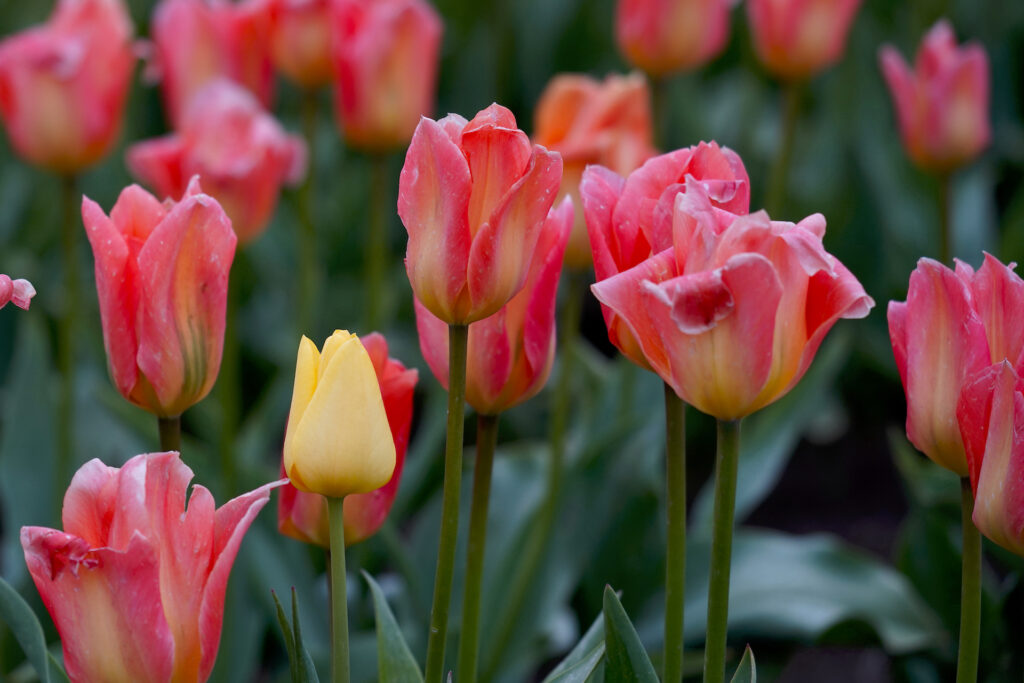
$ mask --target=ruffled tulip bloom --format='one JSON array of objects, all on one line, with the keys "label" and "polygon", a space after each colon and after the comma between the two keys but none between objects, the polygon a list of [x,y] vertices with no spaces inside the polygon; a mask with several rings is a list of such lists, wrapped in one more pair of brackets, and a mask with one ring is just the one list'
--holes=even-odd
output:
[{"label": "ruffled tulip bloom", "polygon": [[795,81],[807,79],[837,62],[844,52],[848,34],[862,0],[747,0],[749,23],[758,57],[768,70],[781,79]]},{"label": "ruffled tulip bloom", "polygon": [[28,310],[30,306],[30,302],[37,292],[29,281],[24,279],[18,279],[12,280],[7,274],[0,274],[0,309],[10,303],[24,310]]},{"label": "ruffled tulip bloom", "polygon": [[196,95],[178,133],[131,145],[126,154],[127,165],[134,176],[163,196],[176,197],[182,193],[191,177],[199,175],[207,192],[223,205],[241,242],[247,244],[263,233],[274,211],[282,185],[298,183],[306,173],[306,145],[299,137],[287,134],[277,121],[247,92],[229,81],[219,80],[211,83]]},{"label": "ruffled tulip bloom", "polygon": [[336,108],[339,125],[346,140],[352,146],[368,150],[387,150],[404,147],[409,141],[421,117],[432,113],[440,54],[442,23],[436,11],[424,0],[337,0],[333,9],[334,67],[337,75]]},{"label": "ruffled tulip bloom", "polygon": [[95,273],[104,340],[110,373],[117,389],[127,400],[161,417],[175,417],[207,395],[216,380],[222,356],[229,272],[237,243],[230,221],[216,200],[202,192],[197,179],[193,179],[180,201],[162,203],[135,184],[124,189],[108,217],[96,203],[84,197],[81,216],[95,257]]},{"label": "ruffled tulip bloom", "polygon": [[[563,256],[573,221],[573,207],[570,200],[566,199],[549,213],[524,288],[496,313],[470,326],[468,335],[466,400],[479,414],[495,416],[537,394],[547,381],[556,351],[555,326],[556,301]],[[435,377],[447,391],[449,375],[449,343],[448,326],[415,300],[415,311],[421,351]]]},{"label": "ruffled tulip bloom", "polygon": [[946,21],[940,21],[926,35],[920,47],[912,70],[892,46],[884,46],[879,53],[883,73],[892,95],[903,143],[911,159],[924,169],[939,172],[948,172],[970,161],[984,150],[990,141],[989,104],[990,77],[987,54],[981,45],[973,43],[958,48],[952,26]]},{"label": "ruffled tulip bloom", "polygon": [[559,154],[532,143],[517,126],[512,113],[494,103],[469,122],[454,113],[437,122],[423,117],[416,129],[400,175],[398,211],[409,235],[406,266],[415,297],[433,314],[448,324],[466,324],[491,316],[523,288],[548,213],[556,197],[561,180],[562,162]]},{"label": "ruffled tulip bloom", "polygon": [[650,94],[644,77],[638,73],[626,76],[610,75],[602,82],[584,75],[567,74],[554,77],[542,94],[536,109],[534,142],[561,154],[563,161],[563,173],[560,196],[570,195],[577,208],[574,225],[566,251],[565,262],[572,269],[588,268],[593,261],[579,191],[579,186],[585,166],[599,164],[623,176],[627,175],[655,154],[650,106]]},{"label": "ruffled tulip bloom", "polygon": [[334,74],[331,52],[330,0],[271,0],[271,55],[275,67],[288,78],[306,89],[318,88],[331,82]]},{"label": "ruffled tulip bloom", "polygon": [[58,173],[73,173],[91,165],[107,154],[119,134],[134,61],[132,46],[133,29],[127,12],[121,0],[61,0],[46,24],[21,32],[0,42],[0,116],[15,151],[29,162]]},{"label": "ruffled tulip bloom", "polygon": [[[580,189],[597,282],[605,280],[638,265],[654,254],[672,246],[672,219],[676,194],[685,191],[685,178],[692,177],[703,184],[714,206],[736,214],[745,214],[749,211],[750,183],[743,162],[735,152],[711,142],[657,156],[625,178],[606,168],[593,166],[585,170]],[[648,370],[652,369],[629,325],[609,307],[601,305],[611,343],[634,363]]]},{"label": "ruffled tulip bloom", "polygon": [[618,0],[615,22],[615,36],[620,50],[630,63],[655,77],[665,76],[674,72],[693,69],[711,60],[723,50],[728,40],[730,0]]},{"label": "ruffled tulip bloom", "polygon": [[334,498],[341,498],[350,494],[366,493],[379,489],[390,481],[396,466],[396,448],[373,361],[357,336],[340,329],[329,336],[321,351],[304,335],[299,346],[294,387],[284,447],[284,467],[290,481],[298,490]]},{"label": "ruffled tulip bloom", "polygon": [[[385,521],[396,496],[404,464],[413,414],[413,394],[419,376],[416,369],[408,369],[399,361],[389,357],[387,343],[382,335],[375,333],[362,337],[362,342],[373,364],[395,448],[395,468],[390,480],[383,487],[367,493],[350,495],[344,500],[344,534],[346,546],[358,543],[372,536]],[[330,544],[326,499],[321,495],[301,492],[289,484],[282,488],[279,500],[278,528],[281,533],[301,541],[328,548]]]},{"label": "ruffled tulip bloom", "polygon": [[208,679],[215,660],[221,633],[225,593],[231,567],[245,532],[278,483],[268,484],[232,500],[218,509],[208,489],[194,484],[186,508],[186,496],[193,473],[174,452],[137,455],[120,468],[107,467],[96,458],[85,464],[75,475],[63,501],[63,531],[39,527],[22,527],[21,542],[30,574],[61,636],[65,667],[72,683],[94,683],[100,681],[131,681],[141,683],[202,682]]},{"label": "ruffled tulip bloom", "polygon": [[595,296],[621,318],[634,335],[651,367],[684,401],[720,420],[737,420],[777,400],[793,388],[807,370],[826,333],[839,318],[864,318],[874,303],[854,276],[822,246],[826,220],[818,213],[796,224],[770,220],[765,212],[740,216],[715,207],[702,183],[688,177],[685,193],[676,194],[671,225],[673,245],[629,270],[592,285]]},{"label": "ruffled tulip bloom", "polygon": [[160,0],[153,16],[151,32],[155,50],[154,70],[161,83],[166,108],[170,120],[177,126],[188,110],[192,98],[208,83],[219,78],[230,79],[252,92],[266,108],[272,101],[274,72],[270,58],[271,32],[269,0]]}]

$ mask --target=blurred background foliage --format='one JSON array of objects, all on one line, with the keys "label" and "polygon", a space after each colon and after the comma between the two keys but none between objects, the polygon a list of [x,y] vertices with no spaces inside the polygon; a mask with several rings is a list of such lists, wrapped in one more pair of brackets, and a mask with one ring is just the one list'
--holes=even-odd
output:
[{"label": "blurred background foliage", "polygon": [[[954,176],[954,254],[977,266],[985,249],[1007,262],[1024,259],[1024,3],[1001,0],[866,0],[854,24],[845,58],[803,91],[784,220],[821,211],[829,220],[825,246],[855,273],[879,305],[867,320],[838,324],[800,387],[747,423],[741,462],[730,627],[736,656],[751,641],[764,681],[950,681],[960,598],[958,482],[914,451],[903,434],[904,401],[887,336],[885,303],[905,296],[908,277],[920,255],[937,256],[938,184],[910,164],[900,144],[889,97],[877,66],[877,48],[887,41],[911,57],[922,35],[939,17],[951,18],[959,38],[983,42],[991,60],[993,143],[981,159]],[[604,584],[615,587],[656,663],[660,659],[664,546],[661,384],[610,353],[596,301],[587,300],[575,365],[569,455],[554,535],[515,624],[495,623],[544,493],[550,390],[503,418],[494,478],[484,591],[482,665],[491,681],[540,680],[600,613]],[[315,217],[326,274],[315,329],[296,330],[295,195],[285,195],[267,234],[237,256],[231,281],[240,288],[244,420],[237,447],[239,491],[225,491],[217,461],[219,405],[215,394],[185,414],[184,458],[220,500],[276,477],[300,331],[320,341],[336,326],[364,333],[363,242],[368,219],[369,160],[345,148],[335,128],[331,99],[323,92],[315,158]],[[19,162],[4,139],[0,144],[0,271],[32,280],[39,293],[30,313],[0,313],[0,573],[29,599],[57,642],[26,572],[17,532],[23,524],[56,524],[60,492],[51,485],[55,446],[52,426],[58,385],[52,351],[60,289],[58,180]],[[612,43],[613,0],[436,0],[446,23],[437,110],[470,116],[494,100],[509,106],[529,132],[534,104],[551,75],[574,70],[598,76],[627,68]],[[351,550],[350,567],[364,567],[377,578],[418,657],[424,649],[439,521],[444,395],[424,364],[417,345],[409,288],[401,262],[406,237],[396,215],[388,227],[391,257],[384,329],[395,357],[421,370],[412,443],[397,503],[380,534]],[[215,681],[286,681],[289,672],[270,594],[297,586],[306,644],[324,673],[327,653],[326,588],[321,553],[276,534],[274,508],[264,511],[243,545],[231,582]],[[748,165],[755,207],[761,205],[779,140],[781,90],[756,63],[742,7],[736,8],[729,49],[706,68],[670,82],[668,149],[713,139],[736,150]],[[76,465],[96,456],[111,465],[158,447],[152,417],[122,400],[107,378],[92,269],[83,234],[79,251],[83,291],[76,362]],[[981,681],[1019,680],[1024,664],[1022,562],[986,542]],[[703,635],[710,498],[705,486],[713,458],[713,424],[691,411],[688,428],[691,507],[686,630],[688,647],[700,648]],[[130,179],[123,163],[123,144],[167,131],[157,91],[140,78],[132,90],[121,148],[82,178],[81,190],[108,209]],[[373,598],[365,582],[350,580],[355,681],[377,680]],[[0,36],[45,19],[51,3],[1,1]],[[0,679],[33,680],[19,647],[7,633],[0,638]],[[280,81],[274,111],[290,130],[299,130],[300,94]],[[140,35],[145,33],[151,0],[128,0]],[[396,193],[401,154],[389,162]]]}]

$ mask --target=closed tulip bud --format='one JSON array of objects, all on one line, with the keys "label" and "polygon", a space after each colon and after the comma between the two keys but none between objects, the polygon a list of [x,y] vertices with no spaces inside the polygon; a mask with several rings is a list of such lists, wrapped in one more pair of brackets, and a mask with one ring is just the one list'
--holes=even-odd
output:
[{"label": "closed tulip bud", "polygon": [[750,25],[758,57],[768,70],[783,80],[804,80],[834,64],[843,55],[849,31],[862,0],[748,0],[747,5]]},{"label": "closed tulip bud", "polygon": [[251,94],[228,80],[217,80],[210,83],[196,95],[177,133],[132,145],[126,152],[127,164],[132,174],[163,196],[179,196],[192,176],[199,175],[208,193],[219,201],[226,211],[241,242],[247,244],[261,235],[274,212],[282,185],[298,183],[305,174],[307,154],[304,142],[299,137],[288,134],[272,116],[263,110]]},{"label": "closed tulip bud", "polygon": [[61,0],[46,24],[26,30],[0,42],[0,116],[15,151],[31,163],[59,173],[74,173],[92,165],[108,153],[119,133],[134,62],[130,19],[121,0]]},{"label": "closed tulip bud", "polygon": [[279,481],[235,498],[218,509],[208,489],[194,484],[186,508],[186,498],[193,473],[174,452],[136,455],[120,468],[108,467],[94,458],[77,471],[64,497],[62,531],[39,527],[22,527],[20,537],[28,569],[61,638],[65,667],[71,682],[130,681],[137,683],[203,682],[208,680],[216,658],[223,619],[225,593],[229,574],[243,536]]},{"label": "closed tulip bud", "polygon": [[37,292],[29,281],[24,279],[19,279],[13,280],[5,274],[0,274],[0,308],[3,308],[8,303],[12,303],[16,306],[24,310],[28,310],[30,306],[30,302]]},{"label": "closed tulip bud", "polygon": [[561,178],[561,156],[531,143],[508,110],[494,103],[469,122],[454,113],[437,122],[423,117],[412,139],[400,177],[398,211],[409,235],[406,266],[413,292],[426,309],[448,324],[466,324],[491,316],[523,288],[545,220],[557,194]]},{"label": "closed tulip bud", "polygon": [[948,172],[970,161],[983,151],[990,141],[989,104],[990,79],[988,59],[983,46],[971,43],[958,48],[951,24],[941,20],[927,34],[920,47],[912,70],[894,48],[885,45],[880,52],[881,67],[893,98],[903,144],[912,160],[922,168],[938,172]]},{"label": "closed tulip bud", "polygon": [[711,60],[723,50],[728,40],[730,0],[618,0],[615,22],[616,40],[620,50],[631,64],[656,77],[664,76],[679,71],[694,69]]},{"label": "closed tulip bud", "polygon": [[334,73],[331,54],[330,0],[271,0],[272,31],[271,36],[271,53],[274,64],[278,70],[291,80],[305,88],[316,88],[330,83]]},{"label": "closed tulip bud", "polygon": [[339,125],[347,142],[354,147],[369,150],[388,150],[405,146],[409,141],[421,116],[432,114],[440,52],[442,24],[437,12],[424,0],[337,0],[333,8],[334,66],[337,77],[336,104]]}]

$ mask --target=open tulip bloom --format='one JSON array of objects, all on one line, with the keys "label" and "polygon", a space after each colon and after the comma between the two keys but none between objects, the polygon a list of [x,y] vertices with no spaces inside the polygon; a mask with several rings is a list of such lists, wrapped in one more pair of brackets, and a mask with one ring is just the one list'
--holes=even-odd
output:
[{"label": "open tulip bloom", "polygon": [[10,303],[24,310],[28,310],[32,299],[36,293],[35,289],[29,281],[24,279],[18,279],[12,280],[7,274],[0,274],[0,309]]}]

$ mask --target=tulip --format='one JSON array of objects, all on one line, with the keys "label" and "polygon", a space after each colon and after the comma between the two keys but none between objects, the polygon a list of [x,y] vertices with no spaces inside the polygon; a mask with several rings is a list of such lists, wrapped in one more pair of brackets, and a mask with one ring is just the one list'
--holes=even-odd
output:
[{"label": "tulip", "polygon": [[730,0],[618,0],[615,22],[616,40],[620,50],[631,64],[656,77],[664,76],[674,72],[696,68],[718,55],[724,48],[728,40]]},{"label": "tulip", "polygon": [[131,43],[133,30],[127,11],[121,0],[60,0],[47,23],[0,41],[0,116],[15,151],[31,163],[61,174],[72,174],[95,163],[109,151],[118,136],[134,62]]},{"label": "tulip", "polygon": [[14,303],[14,305],[24,310],[28,310],[30,306],[30,302],[37,292],[29,281],[24,279],[20,279],[12,280],[7,274],[0,274],[0,309],[10,303]]},{"label": "tulip", "polygon": [[109,217],[91,199],[83,198],[82,217],[95,259],[96,284],[108,363],[115,386],[127,400],[161,417],[175,417],[207,395],[215,382],[220,365],[224,336],[228,275],[237,243],[230,221],[216,200],[202,192],[195,177],[178,203],[168,201],[163,204],[135,184],[123,189]]},{"label": "tulip", "polygon": [[776,76],[785,80],[804,80],[832,65],[841,57],[845,48],[847,36],[862,0],[748,0],[747,6],[750,26],[759,60]]},{"label": "tulip", "polygon": [[[371,537],[385,521],[397,492],[406,454],[413,413],[413,393],[419,376],[415,369],[406,369],[402,363],[389,357],[387,343],[382,335],[375,333],[365,336],[361,340],[373,364],[394,444],[396,457],[394,473],[389,481],[383,487],[368,493],[349,495],[344,502],[344,538],[348,546]],[[329,547],[329,526],[325,499],[319,495],[301,492],[290,485],[284,485],[280,495],[278,524],[280,532],[303,542]]]},{"label": "tulip", "polygon": [[94,458],[77,471],[63,500],[63,530],[23,526],[20,537],[29,571],[61,637],[66,670],[72,683],[131,681],[139,683],[206,682],[214,665],[221,632],[228,575],[246,530],[279,482],[265,485],[232,500],[218,510],[208,489],[195,484],[186,508],[186,495],[193,473],[174,452],[136,455],[120,468],[108,467]]},{"label": "tulip", "polygon": [[199,175],[208,192],[223,205],[241,242],[246,245],[261,234],[273,213],[282,183],[298,183],[306,171],[306,146],[299,137],[287,134],[273,117],[262,109],[254,97],[230,81],[217,79],[195,96],[178,133],[134,144],[126,153],[127,166],[135,176],[164,196],[180,196],[192,176]]},{"label": "tulip", "polygon": [[881,67],[893,98],[903,143],[911,159],[922,168],[941,173],[947,173],[976,157],[988,144],[990,139],[989,108],[989,65],[985,50],[980,44],[972,43],[958,48],[952,26],[946,21],[940,21],[926,35],[920,47],[912,70],[892,46],[884,46],[880,52]]},{"label": "tulip", "polygon": [[377,151],[402,147],[408,143],[421,116],[429,115],[433,109],[442,30],[441,18],[425,0],[338,0],[333,8],[334,66],[338,77],[336,99],[339,124],[347,141],[355,147]]},{"label": "tulip", "polygon": [[566,264],[573,269],[588,268],[593,261],[581,204],[579,186],[585,166],[592,164],[600,164],[621,175],[627,175],[656,153],[654,148],[648,86],[639,73],[626,76],[610,75],[602,83],[584,75],[566,74],[555,77],[542,94],[536,110],[534,142],[561,154],[563,161],[563,175],[559,198],[569,195],[578,209],[566,252]]},{"label": "tulip", "polygon": [[271,57],[276,68],[287,77],[302,87],[311,89],[323,86],[332,80],[334,73],[331,55],[330,0],[271,0],[270,10],[271,24]]},{"label": "tulip", "polygon": [[437,122],[423,117],[416,129],[400,176],[398,211],[409,235],[406,265],[414,295],[427,310],[448,324],[463,325],[491,316],[523,288],[546,217],[556,197],[561,179],[562,163],[559,154],[531,144],[508,110],[494,103],[469,122],[454,113]]}]

